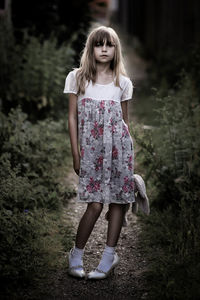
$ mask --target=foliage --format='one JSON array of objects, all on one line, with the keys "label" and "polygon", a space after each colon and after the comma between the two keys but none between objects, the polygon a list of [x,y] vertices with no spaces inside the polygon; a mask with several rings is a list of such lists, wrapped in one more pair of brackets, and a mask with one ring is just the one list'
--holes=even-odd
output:
[{"label": "foliage", "polygon": [[[33,290],[39,292],[38,288],[39,284],[44,291],[44,287],[49,279],[49,274],[55,272],[59,268],[63,268],[66,253],[72,246],[74,237],[72,234],[72,230],[68,224],[64,224],[62,220],[62,214],[50,213],[43,209],[31,211],[26,210],[22,213],[18,212],[14,212],[4,209],[0,211],[0,224],[1,228],[0,235],[1,242],[0,247],[0,276],[2,284],[0,295],[1,299],[23,299],[28,290],[29,297]],[[31,297],[27,299],[33,299]]]},{"label": "foliage", "polygon": [[136,140],[140,147],[137,155],[146,170],[146,180],[148,180],[149,188],[152,189],[151,215],[145,219],[142,241],[145,245],[151,264],[148,276],[151,287],[151,299],[196,299],[200,297],[199,281],[200,275],[200,262],[199,257],[200,245],[199,241],[200,227],[200,204],[199,200],[200,192],[199,186],[200,178],[200,170],[199,166],[200,154],[199,126],[200,124],[200,108],[199,99],[191,76],[183,73],[180,80],[177,85],[175,90],[171,90],[167,96],[161,96],[157,93],[157,100],[162,104],[161,108],[157,110],[158,115],[159,127],[154,129],[153,132],[137,129],[134,134]]},{"label": "foliage", "polygon": [[50,279],[48,272],[61,266],[66,253],[72,245],[73,229],[67,221],[63,222],[63,205],[67,204],[68,199],[74,196],[77,192],[71,187],[67,187],[66,178],[68,168],[72,166],[71,157],[70,141],[66,134],[66,121],[67,99],[63,92],[65,76],[72,67],[75,52],[71,47],[79,36],[71,31],[66,43],[63,44],[51,33],[48,40],[43,35],[39,38],[30,35],[30,30],[19,31],[13,30],[4,22],[0,22],[0,39],[1,45],[0,54],[0,83],[1,87],[0,96],[0,183],[0,278],[3,285],[0,294],[0,298],[8,297],[8,299],[24,299],[24,287],[38,281]]},{"label": "foliage", "polygon": [[[11,55],[10,62],[4,62],[2,57],[0,60],[1,66],[9,66],[9,74],[7,74],[7,81],[4,80],[0,95],[2,102],[3,109],[7,114],[11,107],[15,107],[20,104],[22,108],[29,115],[29,119],[34,121],[39,118],[44,118],[50,116],[57,120],[66,111],[67,105],[66,96],[62,93],[64,86],[64,82],[66,75],[72,64],[74,53],[69,44],[58,47],[56,39],[52,37],[51,39],[40,42],[37,38],[24,35],[23,43],[19,45],[14,44]],[[7,52],[7,45],[5,45],[4,51]]]},{"label": "foliage", "polygon": [[66,154],[67,147],[66,143],[63,132],[64,126],[63,121],[57,122],[47,119],[36,124],[32,125],[27,119],[27,115],[19,109],[11,110],[8,119],[1,113],[1,155],[0,159],[1,189],[0,203],[8,209],[15,208],[22,210],[27,208],[30,209],[41,207],[45,207],[51,209],[58,209],[60,205],[59,187],[56,172],[58,167],[62,165],[63,161],[63,155]]},{"label": "foliage", "polygon": [[[190,44],[185,47],[181,49],[174,49],[173,46],[167,45],[165,51],[161,50],[154,57],[151,65],[149,65],[148,74],[152,84],[157,86],[158,81],[160,83],[164,82],[170,86],[175,84],[179,79],[180,74],[180,70],[184,69],[192,78],[194,84],[199,93],[200,89],[199,85],[200,79],[200,50],[199,41],[195,44]],[[187,55],[184,54],[187,53]]]},{"label": "foliage", "polygon": [[42,213],[27,210],[22,213],[18,212],[13,212],[7,209],[1,209],[0,216],[1,234],[0,232],[1,238],[0,250],[1,254],[1,280],[5,281],[11,278],[13,280],[17,280],[20,278],[26,281],[28,276],[33,275],[29,272],[36,272],[38,267],[45,262],[44,258],[45,248],[42,244],[43,242],[42,238],[45,233],[47,229],[44,219],[45,214],[41,212]]},{"label": "foliage", "polygon": [[[63,191],[59,181],[58,170],[63,167],[63,163],[67,165],[66,158],[70,156],[70,146],[65,133],[65,125],[63,121],[57,122],[50,119],[39,121],[34,125],[27,119],[27,115],[19,108],[12,109],[7,118],[2,112],[0,118],[0,175],[1,179],[0,186],[0,237],[1,241],[0,248],[0,274],[1,281],[5,283],[5,288],[8,287],[9,281],[13,281],[17,284],[29,281],[38,276],[42,268],[48,268],[53,256],[55,257],[60,251],[64,251],[63,246],[67,250],[71,242],[72,238],[69,233],[67,226],[62,225],[61,216],[55,223],[54,219],[56,214],[61,214],[62,202],[75,195],[75,191],[70,188]],[[51,234],[55,227],[56,236],[60,236],[60,240]]]}]

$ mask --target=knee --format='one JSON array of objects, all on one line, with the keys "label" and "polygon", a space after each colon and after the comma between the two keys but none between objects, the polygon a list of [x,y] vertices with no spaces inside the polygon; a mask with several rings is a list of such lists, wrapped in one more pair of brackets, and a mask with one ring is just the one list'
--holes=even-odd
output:
[{"label": "knee", "polygon": [[92,213],[93,214],[98,215],[96,216],[100,215],[103,208],[103,204],[102,203],[93,202],[92,204],[91,202],[88,206],[88,208]]},{"label": "knee", "polygon": [[121,204],[111,203],[109,206],[109,210],[112,211],[112,210],[114,211],[118,211],[123,213],[124,214],[128,211],[130,204]]}]

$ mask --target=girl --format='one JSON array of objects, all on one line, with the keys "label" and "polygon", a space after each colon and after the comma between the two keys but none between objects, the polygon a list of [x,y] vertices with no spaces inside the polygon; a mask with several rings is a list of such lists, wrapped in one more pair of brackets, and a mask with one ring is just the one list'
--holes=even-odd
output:
[{"label": "girl", "polygon": [[129,132],[128,115],[128,100],[132,98],[133,87],[131,80],[127,77],[122,58],[120,42],[116,32],[110,27],[101,26],[92,30],[87,39],[85,47],[81,58],[80,67],[70,72],[66,79],[64,93],[69,93],[69,113],[68,124],[73,160],[73,166],[76,173],[79,177],[78,191],[77,201],[88,203],[87,208],[79,223],[76,238],[75,245],[69,254],[69,274],[78,277],[86,277],[82,259],[85,245],[102,210],[104,204],[109,204],[109,209],[107,216],[108,222],[107,239],[104,251],[100,262],[96,269],[87,275],[87,279],[105,279],[119,262],[119,256],[114,252],[119,238],[125,212],[128,205],[135,201],[134,195],[133,154],[133,142]]}]

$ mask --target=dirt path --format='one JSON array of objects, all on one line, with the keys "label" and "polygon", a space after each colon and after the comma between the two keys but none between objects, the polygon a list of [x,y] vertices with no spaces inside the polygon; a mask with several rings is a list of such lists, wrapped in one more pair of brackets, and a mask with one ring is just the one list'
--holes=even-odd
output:
[{"label": "dirt path", "polygon": [[[138,243],[138,236],[140,232],[140,226],[137,221],[137,217],[131,213],[129,209],[128,215],[129,227],[123,227],[119,241],[116,250],[120,258],[120,264],[116,267],[114,275],[112,275],[106,279],[101,281],[91,281],[83,279],[78,279],[68,276],[67,269],[59,274],[55,284],[54,291],[51,299],[65,300],[80,299],[116,299],[125,300],[132,299],[136,300],[143,299],[147,299],[148,295],[144,284],[143,273],[146,268],[147,264],[143,256],[142,256],[140,247]],[[94,269],[98,265],[106,240],[107,222],[104,217],[108,207],[105,205],[101,215],[97,222],[93,231],[86,245],[84,256],[84,261],[85,271],[88,272]],[[75,197],[69,201],[69,202],[64,211],[64,218],[72,222],[75,232],[76,232],[79,221],[86,208],[86,204],[81,204],[77,203]],[[67,182],[73,185],[77,188],[78,176],[73,172],[69,174]]]}]

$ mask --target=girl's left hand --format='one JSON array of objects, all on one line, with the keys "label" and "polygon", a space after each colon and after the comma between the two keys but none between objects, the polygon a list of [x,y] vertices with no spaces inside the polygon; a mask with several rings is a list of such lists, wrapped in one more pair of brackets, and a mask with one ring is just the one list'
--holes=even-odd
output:
[{"label": "girl's left hand", "polygon": [[79,177],[80,163],[80,155],[79,155],[75,157],[73,157],[73,166],[74,170]]}]

